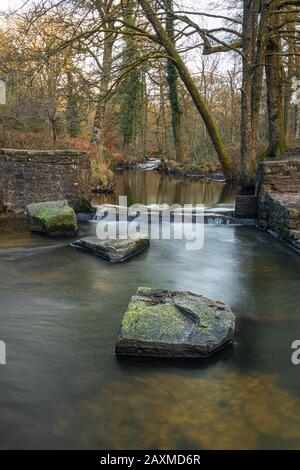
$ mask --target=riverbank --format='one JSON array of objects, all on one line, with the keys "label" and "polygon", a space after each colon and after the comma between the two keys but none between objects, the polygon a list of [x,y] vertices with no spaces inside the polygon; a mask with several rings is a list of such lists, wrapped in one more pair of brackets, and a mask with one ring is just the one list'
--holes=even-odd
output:
[{"label": "riverbank", "polygon": [[6,239],[16,238],[21,237],[26,233],[29,233],[29,224],[24,214],[16,214],[10,213],[12,214],[0,214],[0,236],[1,240]]},{"label": "riverbank", "polygon": [[156,171],[160,173],[172,176],[176,178],[185,179],[191,181],[205,179],[225,182],[226,180],[221,170],[221,167],[217,164],[205,163],[200,164],[188,161],[181,163],[171,160],[161,160],[158,158],[150,157],[139,161],[135,160],[125,161],[119,160],[114,163],[112,170],[116,177],[119,172],[126,171],[133,171],[137,170],[148,171]]},{"label": "riverbank", "polygon": [[180,178],[186,179],[191,181],[205,179],[225,182],[226,180],[219,166],[214,164],[204,164],[200,165],[195,163],[187,162],[180,163],[170,160],[161,163],[156,169],[161,173],[171,175],[175,177]]}]

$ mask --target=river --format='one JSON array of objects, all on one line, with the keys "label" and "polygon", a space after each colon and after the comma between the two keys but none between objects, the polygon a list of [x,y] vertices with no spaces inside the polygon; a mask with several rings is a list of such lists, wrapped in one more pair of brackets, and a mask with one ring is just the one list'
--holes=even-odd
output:
[{"label": "river", "polygon": [[[299,286],[300,258],[271,236],[252,227],[229,225],[205,225],[205,247],[198,252],[186,251],[184,241],[153,240],[148,251],[122,265],[114,265],[71,248],[67,239],[51,239],[29,234],[18,225],[0,226],[0,339],[7,343],[7,364],[0,366],[0,449],[22,448],[49,449],[205,449],[300,448],[300,367],[291,364],[291,343],[300,337],[300,293]],[[236,342],[208,360],[169,360],[134,358],[117,359],[114,354],[115,341],[122,316],[129,300],[139,286],[153,286],[194,291],[227,302],[237,316]],[[118,192],[128,195],[129,202],[154,203],[203,203],[210,208],[233,205],[234,191],[220,182],[183,182],[152,172],[134,172],[121,174]],[[79,236],[95,232],[95,224],[81,224]],[[99,202],[117,202],[117,196],[97,198]]]}]

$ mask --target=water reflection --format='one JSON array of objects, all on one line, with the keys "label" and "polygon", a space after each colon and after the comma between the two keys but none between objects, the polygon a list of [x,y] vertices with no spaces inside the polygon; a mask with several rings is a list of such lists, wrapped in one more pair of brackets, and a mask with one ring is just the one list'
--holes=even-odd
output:
[{"label": "water reflection", "polygon": [[[80,447],[126,449],[174,449],[178,448],[197,449],[221,449],[292,448],[298,447],[300,442],[300,430],[298,420],[300,413],[300,406],[292,395],[278,386],[275,376],[253,373],[247,376],[233,372],[226,374],[221,372],[211,377],[188,377],[175,373],[166,379],[164,373],[157,373],[147,377],[141,377],[127,381],[116,381],[104,386],[97,395],[81,404],[86,415],[85,422],[86,428],[80,439]],[[71,433],[77,421],[76,412],[68,406],[60,410],[61,417],[54,430],[55,435],[62,437]]]},{"label": "water reflection", "polygon": [[174,203],[183,204],[199,204],[203,203],[207,208],[221,205],[233,207],[235,195],[235,188],[228,184],[222,182],[205,180],[190,182],[191,181],[176,179],[168,175],[163,175],[157,172],[151,171],[130,171],[118,173],[118,184],[116,193],[112,195],[100,195],[94,196],[93,201],[96,204],[108,203],[117,204],[119,195],[127,195],[128,199],[128,204],[138,203],[145,204],[160,204],[165,203],[170,205]]}]

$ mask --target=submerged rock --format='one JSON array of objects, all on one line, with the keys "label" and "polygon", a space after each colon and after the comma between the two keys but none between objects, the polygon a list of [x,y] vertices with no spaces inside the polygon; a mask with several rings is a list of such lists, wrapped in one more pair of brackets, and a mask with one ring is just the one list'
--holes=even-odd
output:
[{"label": "submerged rock", "polygon": [[28,216],[30,224],[30,230],[33,232],[37,232],[52,236],[74,236],[77,232],[77,222],[76,215],[73,209],[69,205],[67,200],[60,200],[58,201],[54,201],[37,203],[33,203],[26,206]]},{"label": "submerged rock", "polygon": [[235,328],[235,317],[229,307],[219,301],[215,302],[202,296],[189,292],[171,292],[167,290],[158,290],[140,287],[131,299],[122,321],[116,347],[116,355],[154,356],[165,357],[207,357],[232,342]]},{"label": "submerged rock", "polygon": [[79,240],[76,242],[71,244],[71,246],[84,250],[101,257],[113,263],[118,263],[126,261],[132,257],[143,251],[149,247],[149,239],[145,237],[135,240],[126,239],[112,240],[109,239],[105,240],[100,240],[95,236],[91,236]]}]

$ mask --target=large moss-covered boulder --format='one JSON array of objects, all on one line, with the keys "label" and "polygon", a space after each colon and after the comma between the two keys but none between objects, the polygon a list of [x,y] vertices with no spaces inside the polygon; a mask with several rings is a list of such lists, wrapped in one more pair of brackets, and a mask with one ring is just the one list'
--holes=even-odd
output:
[{"label": "large moss-covered boulder", "polygon": [[37,232],[52,236],[74,236],[77,232],[77,222],[76,215],[73,209],[69,205],[67,200],[60,200],[58,201],[45,202],[37,203],[33,203],[26,206],[30,225],[30,230],[33,232]]},{"label": "large moss-covered boulder", "polygon": [[235,328],[235,317],[229,307],[221,302],[215,302],[202,296],[189,292],[171,292],[167,290],[155,290],[148,288],[140,287],[137,292],[131,299],[122,321],[116,347],[116,355],[175,357],[207,357],[232,342]]},{"label": "large moss-covered boulder", "polygon": [[149,247],[149,239],[146,237],[142,237],[135,240],[125,239],[121,239],[113,240],[109,239],[101,240],[94,236],[90,236],[79,240],[76,242],[71,244],[71,246],[84,250],[95,255],[103,258],[113,263],[120,263],[126,261],[145,250]]}]

